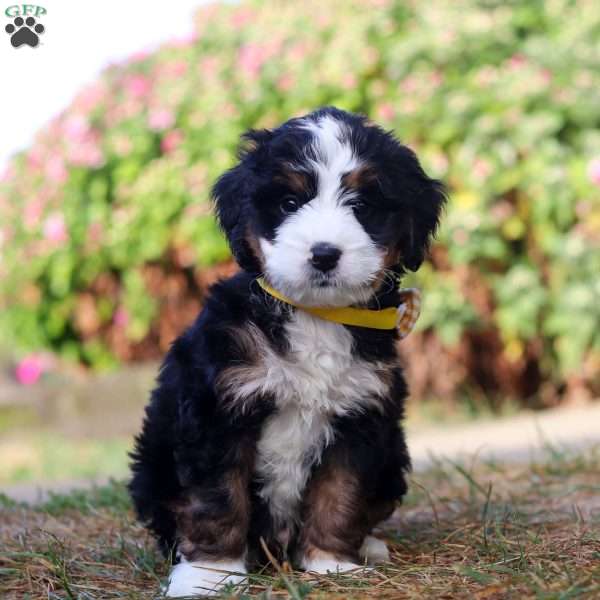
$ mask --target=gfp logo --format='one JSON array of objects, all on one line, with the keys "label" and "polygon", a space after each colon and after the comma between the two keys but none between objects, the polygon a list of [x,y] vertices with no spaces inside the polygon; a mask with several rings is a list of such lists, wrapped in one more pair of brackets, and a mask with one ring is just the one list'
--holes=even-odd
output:
[{"label": "gfp logo", "polygon": [[17,48],[23,45],[28,45],[35,48],[39,43],[39,35],[44,33],[45,26],[35,20],[47,13],[46,9],[41,6],[26,4],[22,5],[13,5],[6,8],[5,15],[13,20],[12,23],[7,24],[5,28],[6,33],[10,35],[10,41],[13,47]]}]

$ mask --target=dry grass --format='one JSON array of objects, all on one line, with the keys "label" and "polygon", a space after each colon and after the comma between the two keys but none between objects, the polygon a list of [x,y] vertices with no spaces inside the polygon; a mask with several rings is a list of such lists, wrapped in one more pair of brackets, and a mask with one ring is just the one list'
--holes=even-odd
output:
[{"label": "dry grass", "polygon": [[[326,598],[330,599],[473,598],[479,599],[532,598],[547,599],[600,598],[600,447],[576,455],[549,449],[547,461],[523,465],[441,463],[413,477],[411,492],[403,508],[381,533],[392,549],[392,563],[366,573],[315,577],[273,568],[252,577],[244,589],[232,590],[230,596],[242,598]],[[0,515],[0,597],[4,599],[76,599],[157,598],[168,567],[155,551],[152,542],[132,519],[123,484],[115,484],[89,492],[53,497],[51,501],[34,509],[5,502]]]}]

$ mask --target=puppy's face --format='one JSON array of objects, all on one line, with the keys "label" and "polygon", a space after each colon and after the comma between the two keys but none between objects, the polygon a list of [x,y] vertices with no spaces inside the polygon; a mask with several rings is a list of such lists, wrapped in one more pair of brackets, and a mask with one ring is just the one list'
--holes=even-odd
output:
[{"label": "puppy's face", "polygon": [[424,174],[414,154],[387,133],[358,116],[330,108],[290,121],[273,131],[251,132],[245,136],[253,145],[242,152],[240,163],[221,178],[214,187],[218,216],[240,266],[250,271],[261,272],[272,286],[298,303],[316,306],[342,306],[366,301],[385,280],[386,271],[416,270],[423,260],[430,238],[435,230],[444,198],[441,185]]}]

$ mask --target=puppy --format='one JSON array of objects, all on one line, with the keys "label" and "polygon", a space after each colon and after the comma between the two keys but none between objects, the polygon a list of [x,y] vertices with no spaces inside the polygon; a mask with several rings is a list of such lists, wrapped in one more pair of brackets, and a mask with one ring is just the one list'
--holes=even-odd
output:
[{"label": "puppy", "polygon": [[384,543],[370,536],[371,529],[390,515],[408,488],[404,477],[411,465],[400,424],[407,388],[397,358],[398,331],[342,323],[314,315],[309,309],[351,307],[372,313],[399,305],[398,277],[422,264],[446,197],[441,184],[425,175],[414,153],[368,119],[333,108],[324,108],[273,129],[246,132],[238,164],[219,178],[213,190],[217,216],[242,271],[214,285],[196,322],[173,344],[163,363],[133,454],[130,490],[138,516],[157,537],[162,550],[175,561],[166,593],[170,596],[217,594],[225,584],[241,582],[248,570],[266,561],[264,550],[303,569],[320,573],[350,570],[389,557]]}]

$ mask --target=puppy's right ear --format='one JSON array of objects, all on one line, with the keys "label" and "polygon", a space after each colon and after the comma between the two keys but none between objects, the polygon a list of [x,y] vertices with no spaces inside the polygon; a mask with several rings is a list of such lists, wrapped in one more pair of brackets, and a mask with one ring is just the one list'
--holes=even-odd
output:
[{"label": "puppy's right ear", "polygon": [[212,197],[215,204],[217,219],[226,236],[233,254],[238,263],[244,270],[257,273],[262,270],[260,260],[253,248],[257,246],[252,239],[253,234],[250,227],[250,218],[252,210],[251,199],[255,191],[257,183],[257,170],[260,159],[265,153],[267,144],[273,134],[267,130],[250,130],[242,136],[242,144],[238,152],[239,163],[221,176],[214,185],[212,191]]}]

